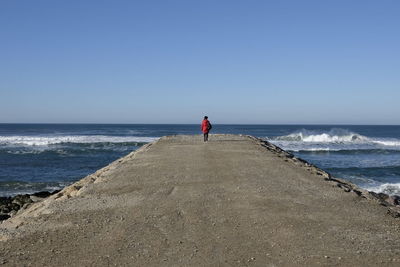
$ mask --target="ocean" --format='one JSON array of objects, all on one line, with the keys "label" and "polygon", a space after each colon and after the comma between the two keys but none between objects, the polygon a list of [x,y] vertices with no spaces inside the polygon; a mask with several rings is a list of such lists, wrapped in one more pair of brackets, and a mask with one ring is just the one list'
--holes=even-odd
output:
[{"label": "ocean", "polygon": [[[62,188],[105,166],[115,160],[137,149],[144,144],[155,140],[164,135],[187,134],[200,134],[200,125],[166,125],[132,124],[127,125],[111,124],[0,124],[0,196],[10,196],[23,193],[31,193],[39,191],[50,191]],[[366,126],[344,125],[213,125],[212,133],[248,134],[267,140],[329,172],[334,176],[348,180],[368,190],[400,195],[400,126]]]}]

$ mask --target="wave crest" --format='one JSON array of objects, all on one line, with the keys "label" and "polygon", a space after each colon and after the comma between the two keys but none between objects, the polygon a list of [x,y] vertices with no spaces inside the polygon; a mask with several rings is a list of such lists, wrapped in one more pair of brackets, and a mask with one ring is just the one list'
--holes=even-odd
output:
[{"label": "wave crest", "polygon": [[400,195],[400,183],[387,183],[377,186],[365,188],[368,190],[371,191],[378,193],[384,193],[390,195]]},{"label": "wave crest", "polygon": [[332,143],[355,142],[360,142],[367,141],[369,138],[356,133],[351,132],[347,130],[339,129],[333,129],[326,133],[316,133],[312,131],[304,130],[284,136],[276,137],[275,140],[282,141],[300,141],[304,142],[325,143]]},{"label": "wave crest", "polygon": [[77,135],[73,136],[0,136],[0,145],[12,145],[35,146],[46,146],[55,144],[70,143],[79,143],[83,144],[92,143],[130,143],[132,142],[145,143],[154,141],[159,138],[153,137],[124,136],[117,136],[95,135]]},{"label": "wave crest", "polygon": [[368,151],[375,150],[395,151],[400,150],[400,139],[392,138],[387,138],[369,137],[344,129],[332,129],[328,131],[312,131],[303,129],[288,135],[280,136],[267,139],[284,149],[297,152],[302,151],[318,152],[325,151],[336,152],[354,150]]}]

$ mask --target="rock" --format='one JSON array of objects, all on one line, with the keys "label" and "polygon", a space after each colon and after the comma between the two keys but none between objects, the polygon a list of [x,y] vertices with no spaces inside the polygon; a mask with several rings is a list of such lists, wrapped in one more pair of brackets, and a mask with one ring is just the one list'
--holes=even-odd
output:
[{"label": "rock", "polygon": [[53,194],[55,192],[51,193],[47,191],[39,191],[41,192],[37,192],[31,195],[31,197],[34,196],[34,197],[45,198]]},{"label": "rock", "polygon": [[348,192],[352,191],[351,185],[350,187],[348,184],[343,183],[339,181],[336,185],[341,188],[346,192]]},{"label": "rock", "polygon": [[7,197],[0,197],[0,212],[2,213],[6,213],[10,212],[11,208],[9,206],[11,203],[11,198]]},{"label": "rock", "polygon": [[11,202],[11,198],[9,197],[0,197],[0,206],[9,204]]},{"label": "rock", "polygon": [[387,194],[381,193],[376,193],[372,191],[370,191],[369,194],[378,199],[382,201],[386,201],[386,200],[389,196]]},{"label": "rock", "polygon": [[17,215],[17,211],[15,210],[13,210],[11,211],[7,214],[11,216],[11,217],[15,215],[16,213]]},{"label": "rock", "polygon": [[392,205],[400,205],[400,196],[394,195],[392,196],[390,196],[387,200],[388,203]]},{"label": "rock", "polygon": [[15,212],[19,210],[20,209],[24,209],[30,206],[32,203],[40,201],[47,197],[51,195],[59,192],[61,190],[57,190],[52,192],[44,191],[38,192],[31,195],[27,194],[15,195],[17,196],[11,197],[0,197],[0,213],[6,215],[8,212],[9,216],[11,212],[15,211]]},{"label": "rock", "polygon": [[400,196],[396,195],[390,196],[384,193],[377,193],[370,191],[369,194],[381,201],[381,204],[383,204],[386,206],[391,205],[395,206],[400,205]]},{"label": "rock", "polygon": [[25,209],[29,207],[32,203],[25,203],[22,207],[22,209]]},{"label": "rock", "polygon": [[8,206],[2,206],[4,207],[0,208],[0,212],[5,213],[9,213],[11,210],[12,209]]},{"label": "rock", "polygon": [[11,204],[15,204],[16,205],[21,206],[25,203],[24,202],[19,200],[20,199],[15,199],[17,200],[13,200]]},{"label": "rock", "polygon": [[14,210],[18,211],[19,210],[21,206],[19,204],[15,203],[12,203],[8,206],[12,209],[10,210]]},{"label": "rock", "polygon": [[388,209],[387,214],[388,214],[395,218],[400,218],[400,209],[397,210],[392,208],[390,209]]},{"label": "rock", "polygon": [[16,195],[16,196],[12,198],[12,203],[15,203],[19,205],[19,206],[23,206],[26,203],[30,203],[34,202],[30,199],[30,195],[26,194],[24,195]]},{"label": "rock", "polygon": [[51,195],[56,194],[62,191],[60,190],[53,190],[55,191],[51,192]]},{"label": "rock", "polygon": [[22,208],[29,204],[33,203],[34,202],[30,199],[30,195],[26,194],[24,195],[18,195],[12,198],[12,201],[9,207],[11,208],[11,210],[17,211]]},{"label": "rock", "polygon": [[10,215],[6,214],[0,214],[0,221],[6,220],[11,217]]},{"label": "rock", "polygon": [[34,203],[37,202],[38,202],[44,199],[44,198],[33,195],[31,195],[30,198]]}]

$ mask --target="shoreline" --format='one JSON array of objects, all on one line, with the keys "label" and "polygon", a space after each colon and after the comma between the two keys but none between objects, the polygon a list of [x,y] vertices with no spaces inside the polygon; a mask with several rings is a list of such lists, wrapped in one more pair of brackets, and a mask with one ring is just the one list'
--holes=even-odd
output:
[{"label": "shoreline", "polygon": [[[135,153],[145,150],[162,139],[171,136],[164,136],[152,142],[147,143],[137,149],[114,161],[102,168],[94,172],[59,190],[34,192],[30,194],[19,194],[12,196],[4,196],[0,197],[0,223],[13,217],[24,210],[35,204],[47,199],[51,196],[56,195],[55,199],[63,196],[70,197],[75,195],[74,191],[78,191],[85,185],[95,182],[98,177],[103,173],[128,158],[132,158]],[[390,195],[383,193],[378,193],[364,189],[344,179],[335,177],[326,171],[307,161],[301,158],[296,157],[291,153],[268,141],[251,135],[239,135],[245,136],[260,143],[261,146],[281,157],[286,158],[287,161],[291,161],[295,164],[304,168],[311,172],[323,177],[325,181],[332,183],[346,192],[355,194],[360,197],[368,199],[388,208],[388,214],[396,218],[400,218],[400,196],[396,195]],[[216,134],[220,136],[225,134]]]}]

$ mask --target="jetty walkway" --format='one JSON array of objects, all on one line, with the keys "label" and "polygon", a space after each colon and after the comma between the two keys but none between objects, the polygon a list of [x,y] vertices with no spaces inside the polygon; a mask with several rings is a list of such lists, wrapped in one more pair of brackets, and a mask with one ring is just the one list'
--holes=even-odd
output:
[{"label": "jetty walkway", "polygon": [[400,266],[400,221],[386,205],[362,195],[368,194],[331,178],[328,174],[269,144],[252,137],[235,135],[211,135],[209,143],[204,143],[201,136],[178,136],[164,137],[154,143],[149,144],[72,185],[41,202],[36,203],[0,225],[0,263],[11,266],[298,266]]}]

